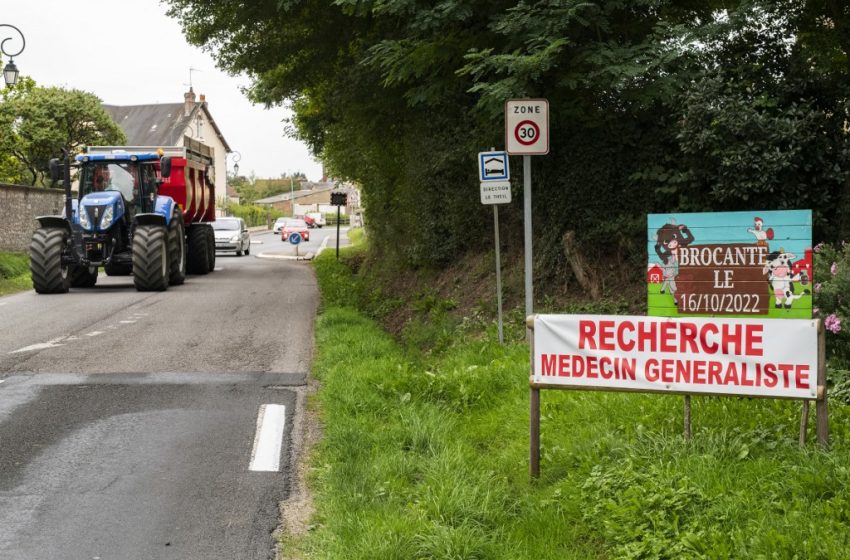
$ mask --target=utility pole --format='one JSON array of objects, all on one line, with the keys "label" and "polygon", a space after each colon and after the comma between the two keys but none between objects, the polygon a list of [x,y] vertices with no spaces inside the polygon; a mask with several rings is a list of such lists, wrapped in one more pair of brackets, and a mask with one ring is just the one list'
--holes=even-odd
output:
[{"label": "utility pole", "polygon": [[290,175],[290,179],[291,195],[290,200],[292,213],[292,217],[296,216],[295,215],[294,191],[294,183],[292,175]]}]

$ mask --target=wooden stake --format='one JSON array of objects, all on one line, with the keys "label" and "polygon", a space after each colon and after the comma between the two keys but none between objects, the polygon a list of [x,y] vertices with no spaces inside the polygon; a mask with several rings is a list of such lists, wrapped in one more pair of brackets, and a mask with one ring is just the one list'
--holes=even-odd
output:
[{"label": "wooden stake", "polygon": [[799,443],[800,448],[804,448],[806,444],[807,432],[807,427],[809,415],[810,400],[804,400],[802,404],[802,411],[800,424]]},{"label": "wooden stake", "polygon": [[690,442],[692,433],[691,430],[691,395],[684,395],[684,435],[686,440]]},{"label": "wooden stake", "polygon": [[826,370],[825,332],[823,320],[818,319],[818,361],[817,384],[816,417],[817,443],[822,448],[828,447],[829,443],[828,414]]}]

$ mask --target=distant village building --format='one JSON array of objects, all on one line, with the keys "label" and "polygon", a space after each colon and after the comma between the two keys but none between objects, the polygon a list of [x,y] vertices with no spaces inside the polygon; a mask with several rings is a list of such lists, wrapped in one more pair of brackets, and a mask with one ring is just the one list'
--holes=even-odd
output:
[{"label": "distant village building", "polygon": [[269,206],[281,212],[285,215],[298,216],[311,212],[336,213],[337,207],[330,205],[331,192],[346,192],[348,196],[348,206],[340,208],[342,214],[351,214],[352,210],[359,209],[360,194],[352,185],[346,184],[341,185],[328,181],[313,182],[309,181],[300,181],[300,188],[301,189],[254,201],[256,205]]},{"label": "distant village building", "polygon": [[202,93],[198,101],[192,87],[184,95],[184,102],[127,106],[103,105],[103,107],[124,132],[127,138],[127,144],[131,146],[181,147],[185,145],[184,137],[199,141],[213,149],[214,165],[214,180],[216,199],[220,201],[226,195],[229,201],[238,203],[238,193],[227,185],[226,159],[231,150],[218,126],[212,117],[205,97]]}]

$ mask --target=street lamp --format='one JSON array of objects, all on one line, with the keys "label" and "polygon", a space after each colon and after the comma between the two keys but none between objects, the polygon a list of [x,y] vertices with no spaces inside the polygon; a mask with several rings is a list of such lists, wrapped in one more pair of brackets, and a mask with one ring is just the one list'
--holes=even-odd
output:
[{"label": "street lamp", "polygon": [[238,176],[239,165],[238,163],[241,159],[241,153],[235,150],[230,152],[232,156],[231,159],[233,163],[234,176]]},{"label": "street lamp", "polygon": [[3,70],[4,80],[7,87],[12,88],[17,82],[19,71],[13,61],[13,57],[20,55],[23,51],[25,47],[25,38],[22,32],[15,26],[8,24],[0,24],[0,27],[9,27],[18,33],[21,37],[21,49],[13,53],[7,51],[5,46],[6,42],[12,40],[14,36],[4,38],[0,43],[0,53],[9,57],[9,61]]}]

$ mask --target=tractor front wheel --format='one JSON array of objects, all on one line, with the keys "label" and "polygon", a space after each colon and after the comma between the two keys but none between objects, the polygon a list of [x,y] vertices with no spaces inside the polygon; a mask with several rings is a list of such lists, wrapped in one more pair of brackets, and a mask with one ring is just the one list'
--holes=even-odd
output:
[{"label": "tractor front wheel", "polygon": [[69,291],[70,283],[69,266],[62,263],[62,255],[67,245],[69,238],[69,232],[63,228],[37,228],[33,234],[30,247],[30,266],[33,285],[36,292],[40,294],[65,293]]},{"label": "tractor front wheel", "polygon": [[162,291],[168,289],[170,272],[168,232],[165,227],[158,225],[141,225],[136,227],[133,237],[133,277],[135,286],[138,291]]},{"label": "tractor front wheel", "polygon": [[187,263],[186,244],[183,217],[181,212],[175,208],[169,228],[169,249],[171,262],[170,279],[169,277],[170,285],[181,285],[185,282]]}]

